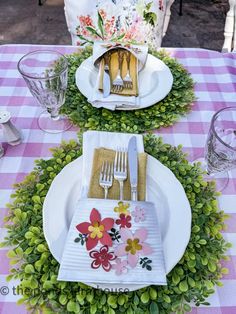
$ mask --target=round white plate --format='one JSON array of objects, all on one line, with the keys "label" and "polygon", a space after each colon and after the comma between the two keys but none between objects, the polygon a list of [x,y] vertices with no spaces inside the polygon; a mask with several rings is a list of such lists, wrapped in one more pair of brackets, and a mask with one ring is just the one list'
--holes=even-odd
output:
[{"label": "round white plate", "polygon": [[[170,91],[172,87],[173,81],[173,77],[171,72],[169,68],[159,59],[149,54],[148,54],[146,63],[144,69],[138,73],[139,81],[139,92],[140,106],[134,109],[140,109],[148,107],[158,102],[167,96]],[[81,63],[75,74],[76,78],[76,84],[81,93],[88,98],[91,97],[91,91],[95,88],[98,73],[98,69],[93,65],[93,60],[91,56]],[[133,110],[133,108],[116,107],[117,110]]]},{"label": "round white plate", "polygon": [[[172,268],[176,265],[183,255],[190,238],[191,226],[191,209],[183,187],[172,172],[166,167],[150,155],[148,155],[147,168],[147,200],[155,203],[161,231],[165,261],[166,274],[170,272]],[[83,157],[79,158],[67,165],[54,179],[46,196],[43,206],[43,226],[44,234],[50,250],[55,259],[60,263],[62,256],[66,238],[77,202],[80,197],[82,178],[81,176],[83,163]],[[102,284],[99,284],[100,289],[107,289],[115,291],[124,291],[125,288],[131,291],[139,289],[144,285],[128,285]],[[97,287],[99,286],[91,283],[92,286]]]}]

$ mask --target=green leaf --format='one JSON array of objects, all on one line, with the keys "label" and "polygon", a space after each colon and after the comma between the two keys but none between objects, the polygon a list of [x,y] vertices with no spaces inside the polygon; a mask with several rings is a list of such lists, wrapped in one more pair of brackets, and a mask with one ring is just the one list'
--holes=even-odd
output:
[{"label": "green leaf", "polygon": [[202,245],[206,245],[207,243],[208,242],[204,239],[201,239],[197,242]]},{"label": "green leaf", "polygon": [[31,306],[35,306],[37,303],[39,299],[39,297],[37,296],[30,299],[30,304]]},{"label": "green leaf", "polygon": [[156,300],[157,298],[157,291],[153,288],[151,286],[150,291],[150,296],[151,300]]},{"label": "green leaf", "polygon": [[188,283],[192,288],[196,286],[196,284],[194,280],[190,277],[188,277]]},{"label": "green leaf", "polygon": [[96,304],[92,304],[90,307],[90,314],[95,314],[97,311],[97,305]]},{"label": "green leaf", "polygon": [[149,310],[150,310],[150,314],[159,314],[159,310],[158,306],[156,302],[151,302]]},{"label": "green leaf", "polygon": [[53,283],[50,281],[48,280],[43,283],[43,288],[47,290],[54,288],[53,287]]},{"label": "green leaf", "polygon": [[16,208],[14,212],[15,216],[19,218],[20,220],[21,216],[21,212],[22,213],[21,209],[17,208]]},{"label": "green leaf", "polygon": [[175,285],[176,285],[180,282],[180,278],[178,274],[174,272],[172,276],[172,280]]},{"label": "green leaf", "polygon": [[109,307],[108,314],[116,314],[114,310],[111,308],[110,309]]},{"label": "green leaf", "polygon": [[31,277],[30,283],[30,287],[31,289],[35,289],[38,288],[38,283],[37,279],[33,277],[32,279]]},{"label": "green leaf", "polygon": [[107,299],[105,294],[103,294],[100,300],[100,302],[103,306],[105,304]]},{"label": "green leaf", "polygon": [[11,250],[7,252],[7,256],[8,258],[12,258],[16,257],[16,252],[15,254],[14,250]]},{"label": "green leaf", "polygon": [[2,248],[6,246],[7,245],[6,242],[1,242],[0,244],[0,248]]},{"label": "green leaf", "polygon": [[149,296],[148,292],[144,292],[143,294],[142,292],[141,298],[141,302],[145,304],[149,302]]},{"label": "green leaf", "polygon": [[86,296],[86,300],[90,303],[93,301],[94,295],[92,293],[88,293]]},{"label": "green leaf", "polygon": [[188,285],[186,280],[182,281],[179,283],[179,288],[181,292],[185,292],[188,291]]},{"label": "green leaf", "polygon": [[114,307],[116,305],[117,301],[117,297],[114,295],[110,295],[107,300],[107,302],[110,306]]},{"label": "green leaf", "polygon": [[167,303],[171,303],[171,300],[169,296],[167,295],[163,295],[163,300]]},{"label": "green leaf", "polygon": [[67,295],[63,294],[62,293],[59,297],[59,302],[63,305],[65,305],[67,302]]},{"label": "green leaf", "polygon": [[149,3],[145,5],[145,9],[148,11],[149,11],[151,7],[153,2],[152,1],[150,2]]},{"label": "green leaf", "polygon": [[88,26],[85,28],[92,34],[96,36],[97,36],[102,39],[102,36],[96,31],[97,30],[92,27]]},{"label": "green leaf", "polygon": [[118,300],[117,300],[119,305],[123,305],[125,302],[125,297],[123,295],[119,295]]},{"label": "green leaf", "polygon": [[216,270],[216,264],[214,262],[210,261],[209,260],[207,267],[208,265],[208,270],[209,268],[210,272],[214,273]]},{"label": "green leaf", "polygon": [[42,253],[47,251],[47,249],[45,245],[43,244],[39,244],[37,247],[38,252],[41,252]]},{"label": "green leaf", "polygon": [[37,204],[42,204],[41,201],[40,197],[38,195],[34,195],[32,198],[33,202]]},{"label": "green leaf", "polygon": [[33,265],[29,264],[27,265],[26,265],[24,269],[25,273],[30,274],[34,273],[35,270],[34,269]]},{"label": "green leaf", "polygon": [[229,273],[229,269],[225,268],[221,268],[221,273],[225,275]]},{"label": "green leaf", "polygon": [[67,303],[67,311],[75,313],[79,313],[80,311],[80,305],[77,303],[71,300]]},{"label": "green leaf", "polygon": [[102,38],[104,38],[104,23],[101,15],[98,9],[98,25]]},{"label": "green leaf", "polygon": [[112,37],[112,41],[120,41],[125,37],[126,33],[121,33],[123,34],[118,35],[120,36]]},{"label": "green leaf", "polygon": [[188,304],[184,304],[184,309],[186,312],[190,312],[192,309],[190,305]]},{"label": "green leaf", "polygon": [[66,162],[69,163],[71,162],[71,157],[72,156],[68,155],[66,157]]},{"label": "green leaf", "polygon": [[40,192],[45,188],[45,185],[40,183],[38,183],[37,182],[36,187],[39,193]]},{"label": "green leaf", "polygon": [[13,276],[12,273],[11,275],[7,275],[6,280],[8,282],[12,280]]}]

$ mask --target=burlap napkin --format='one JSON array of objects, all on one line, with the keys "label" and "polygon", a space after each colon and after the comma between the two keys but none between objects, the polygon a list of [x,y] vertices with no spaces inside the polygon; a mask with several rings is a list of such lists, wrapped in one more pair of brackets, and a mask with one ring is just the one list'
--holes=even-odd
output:
[{"label": "burlap napkin", "polygon": [[[132,79],[133,84],[133,88],[132,89],[128,89],[124,88],[123,90],[119,92],[115,92],[111,91],[111,93],[127,96],[138,96],[138,83],[137,76],[138,74],[137,59],[131,52],[130,54],[130,75]],[[110,68],[110,72],[111,82],[115,79],[118,71],[119,66],[118,59],[118,52],[109,52],[107,53],[111,53]],[[103,90],[103,84],[104,64],[104,60],[102,57],[101,62],[101,68],[99,82],[99,90]],[[124,52],[121,74],[122,78],[124,78],[127,72],[127,64],[125,54]]]},{"label": "burlap napkin", "polygon": [[[99,184],[99,176],[103,161],[114,162],[115,156],[115,152],[116,151],[104,148],[100,148],[94,150],[93,164],[88,195],[89,198],[97,198],[104,199],[104,192],[103,188]],[[138,156],[138,201],[145,201],[146,191],[146,173],[147,153],[139,153]],[[108,196],[109,199],[119,199],[119,182],[114,179],[112,187],[109,189]],[[124,184],[124,200],[131,200],[131,192],[129,176],[129,170],[128,173],[128,177]]]}]

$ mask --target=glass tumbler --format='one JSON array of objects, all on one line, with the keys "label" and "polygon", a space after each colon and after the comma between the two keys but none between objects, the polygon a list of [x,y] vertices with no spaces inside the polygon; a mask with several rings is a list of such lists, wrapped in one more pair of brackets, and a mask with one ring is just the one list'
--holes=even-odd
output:
[{"label": "glass tumbler", "polygon": [[68,70],[68,63],[65,56],[56,51],[48,50],[39,50],[28,53],[21,58],[18,63],[18,69],[25,81],[31,93],[42,107],[46,109],[40,115],[38,119],[38,126],[44,131],[50,133],[59,133],[71,128],[71,122],[66,117],[59,114],[60,107],[64,104],[67,86]]},{"label": "glass tumbler", "polygon": [[227,107],[220,110],[213,115],[210,126],[205,147],[205,155],[202,161],[202,165],[204,169],[207,172],[206,179],[216,179],[217,190],[221,191],[227,186],[229,179],[228,171],[236,167],[236,107]]}]

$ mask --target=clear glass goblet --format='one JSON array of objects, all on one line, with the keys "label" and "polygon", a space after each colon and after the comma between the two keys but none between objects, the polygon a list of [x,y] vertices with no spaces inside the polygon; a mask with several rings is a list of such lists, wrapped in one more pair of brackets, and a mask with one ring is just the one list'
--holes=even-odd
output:
[{"label": "clear glass goblet", "polygon": [[18,61],[18,69],[25,81],[31,93],[42,107],[47,109],[41,113],[38,119],[38,126],[44,131],[50,133],[60,133],[70,128],[72,124],[66,117],[59,114],[60,107],[64,104],[67,86],[68,70],[68,63],[65,56],[55,51],[49,50],[36,50],[25,55]]},{"label": "clear glass goblet", "polygon": [[218,191],[221,191],[227,186],[229,179],[228,171],[236,167],[236,107],[227,107],[220,110],[213,115],[206,143],[205,150],[205,158],[195,160],[194,162],[201,161],[203,169],[206,170],[206,174],[205,179],[210,180],[215,179]]}]

